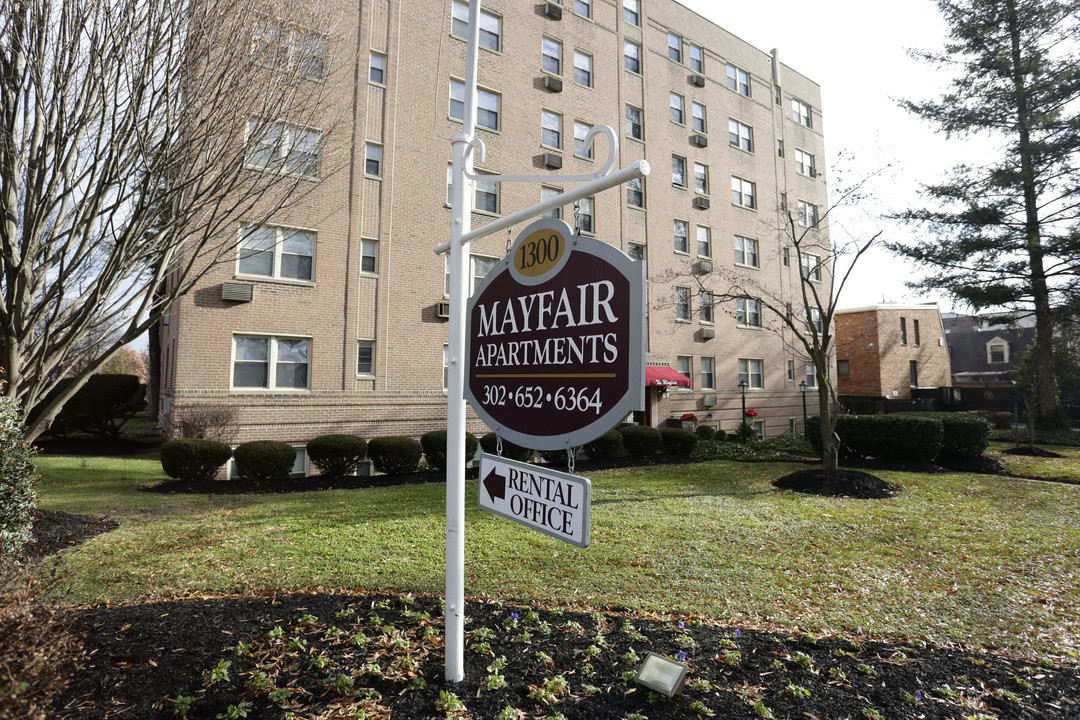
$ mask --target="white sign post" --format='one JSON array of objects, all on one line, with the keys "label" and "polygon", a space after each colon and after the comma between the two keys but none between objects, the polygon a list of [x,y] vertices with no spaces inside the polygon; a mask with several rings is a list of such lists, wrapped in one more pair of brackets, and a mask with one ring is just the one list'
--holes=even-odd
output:
[{"label": "white sign post", "polygon": [[551,470],[541,466],[484,454],[481,458],[480,471],[479,506],[488,511],[581,548],[587,547],[590,539],[591,502],[591,481],[587,478]]}]

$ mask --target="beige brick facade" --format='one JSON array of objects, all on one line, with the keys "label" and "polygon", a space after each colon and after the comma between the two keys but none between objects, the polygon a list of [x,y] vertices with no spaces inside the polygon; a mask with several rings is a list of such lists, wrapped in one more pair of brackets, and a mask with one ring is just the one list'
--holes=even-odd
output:
[{"label": "beige brick facade", "polygon": [[[478,131],[487,149],[482,171],[552,175],[551,188],[568,189],[555,175],[595,172],[609,151],[601,138],[590,160],[574,155],[574,122],[610,125],[620,138],[618,168],[646,158],[654,171],[645,181],[644,208],[630,207],[626,187],[595,197],[595,236],[624,250],[641,245],[648,270],[647,362],[690,368],[694,389],[647,392],[650,425],[693,411],[705,423],[733,431],[740,419],[739,358],[761,361],[761,382],[746,397],[770,436],[784,432],[802,415],[798,382],[805,377],[804,362],[765,316],[760,327],[738,327],[733,306],[716,307],[711,324],[698,315],[694,265],[704,257],[714,268],[700,277],[704,288],[722,293],[736,271],[773,296],[796,296],[800,259],[788,256],[782,234],[782,201],[795,213],[798,201],[826,207],[820,88],[787,66],[773,71],[773,58],[671,0],[643,0],[640,27],[627,23],[620,1],[591,0],[591,18],[576,14],[584,6],[565,0],[561,20],[547,16],[543,3],[489,0],[482,6],[502,20],[498,51],[481,50],[478,85],[498,95],[498,128]],[[461,126],[450,117],[450,83],[464,77],[466,44],[451,31],[450,0],[369,0],[340,4],[340,16],[330,36],[329,66],[339,113],[347,118],[322,162],[329,173],[301,204],[275,220],[277,225],[315,233],[311,281],[284,281],[240,272],[238,261],[225,262],[173,307],[162,333],[163,422],[184,405],[212,402],[239,406],[243,427],[239,441],[270,438],[299,444],[328,432],[417,435],[444,426],[443,353],[448,327],[437,306],[444,300],[444,260],[431,249],[448,238],[447,169],[451,154],[449,139]],[[306,340],[310,352],[306,389],[244,389],[234,383],[236,337]],[[540,183],[506,183],[499,191],[498,214],[508,214],[540,201]],[[734,235],[757,241],[757,266],[736,268]],[[540,141],[543,109],[563,118],[559,148]],[[508,238],[501,232],[474,242],[473,255],[501,258]],[[693,288],[690,321],[677,321],[673,298],[676,285]],[[542,38],[562,44],[559,73],[542,70]],[[732,177],[754,185],[754,209],[733,203]],[[251,302],[221,300],[223,282],[254,286]],[[752,146],[747,150],[729,141],[730,120],[752,131]],[[358,373],[358,344],[361,340],[374,346],[372,373]],[[575,52],[591,58],[591,86],[576,81]],[[624,69],[626,41],[640,44],[640,73]],[[365,144],[382,148],[378,174],[365,174]],[[628,105],[640,111],[643,140],[632,137],[625,114]],[[674,220],[686,221],[688,253],[675,250]],[[695,163],[708,167],[708,185],[702,193],[695,189]],[[382,82],[372,82],[371,53],[386,61]],[[793,99],[810,108],[809,127],[795,120]],[[685,159],[684,183],[673,182],[672,155]],[[697,228],[708,228],[712,247],[698,256]],[[672,120],[671,93],[683,98],[683,121]],[[678,37],[682,61],[669,59],[669,32]],[[562,156],[562,170],[544,169],[545,152]],[[702,49],[702,73],[691,68],[691,44]],[[694,128],[694,103],[704,109],[704,129]],[[547,90],[545,77],[558,75],[562,91]],[[373,246],[378,252],[371,272],[362,267]],[[474,228],[491,220],[491,214],[474,213]],[[703,360],[715,364],[711,380],[702,374]],[[827,246],[825,227],[810,232]],[[737,89],[728,88],[730,65]],[[562,215],[573,225],[571,206]]]}]

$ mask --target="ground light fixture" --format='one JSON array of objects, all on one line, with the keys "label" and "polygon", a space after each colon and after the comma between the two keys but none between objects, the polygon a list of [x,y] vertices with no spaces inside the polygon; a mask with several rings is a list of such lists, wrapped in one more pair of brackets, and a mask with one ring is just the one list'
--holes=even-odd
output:
[{"label": "ground light fixture", "polygon": [[807,411],[806,398],[806,394],[808,386],[806,381],[804,380],[799,383],[799,388],[802,395],[803,415],[803,432],[806,433]]},{"label": "ground light fixture", "polygon": [[637,670],[634,678],[634,682],[670,698],[681,692],[689,668],[687,664],[655,653],[649,652]]}]

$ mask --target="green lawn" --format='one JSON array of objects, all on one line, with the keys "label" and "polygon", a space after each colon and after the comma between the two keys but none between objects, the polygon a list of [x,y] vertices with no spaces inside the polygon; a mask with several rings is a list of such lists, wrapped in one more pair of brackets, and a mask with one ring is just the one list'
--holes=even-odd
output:
[{"label": "green lawn", "polygon": [[1080,447],[1040,445],[1040,449],[1049,450],[1063,456],[1062,458],[1048,458],[1005,454],[1001,451],[1009,448],[1016,447],[1016,443],[993,442],[988,450],[988,454],[1003,461],[1011,474],[1021,477],[1039,479],[1051,479],[1080,484]]},{"label": "green lawn", "polygon": [[[767,621],[821,632],[862,630],[872,634],[1076,653],[1080,629],[1080,487],[971,474],[921,475],[887,472],[879,475],[903,488],[900,498],[874,501],[833,499],[779,492],[767,483],[797,467],[783,463],[716,463],[600,472],[593,475],[592,545],[583,551],[476,509],[476,480],[468,486],[466,544],[466,592],[507,599],[625,605],[660,612],[695,613],[747,623]],[[382,588],[441,594],[444,582],[444,486],[440,484],[258,496],[159,495],[137,489],[162,477],[156,460],[41,456],[42,508],[113,517],[121,527],[66,553],[77,602],[116,601],[262,590]]]}]

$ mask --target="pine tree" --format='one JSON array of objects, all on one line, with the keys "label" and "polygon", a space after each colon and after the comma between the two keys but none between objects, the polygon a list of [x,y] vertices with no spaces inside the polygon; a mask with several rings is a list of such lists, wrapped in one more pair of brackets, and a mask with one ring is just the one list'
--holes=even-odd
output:
[{"label": "pine tree", "polygon": [[995,156],[978,165],[959,165],[945,181],[922,188],[927,207],[908,210],[899,216],[928,229],[934,240],[919,239],[891,244],[889,248],[929,269],[927,276],[911,287],[943,290],[974,309],[1005,308],[1019,316],[1034,316],[1036,328],[1036,424],[1051,428],[1063,422],[1054,369],[1054,310],[1080,295],[1080,217],[1078,152],[1080,148],[1080,0],[937,0],[949,30],[944,53],[916,52],[916,58],[955,74],[941,99],[903,102],[903,107],[932,123],[950,138],[987,137],[999,144]]}]

